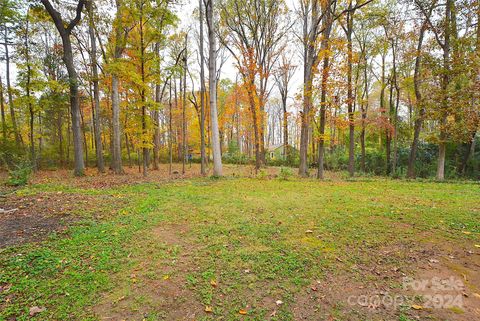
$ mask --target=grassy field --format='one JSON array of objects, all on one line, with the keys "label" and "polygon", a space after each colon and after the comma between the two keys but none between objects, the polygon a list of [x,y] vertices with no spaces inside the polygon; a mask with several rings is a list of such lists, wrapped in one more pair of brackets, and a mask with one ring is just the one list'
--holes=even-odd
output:
[{"label": "grassy field", "polygon": [[[6,245],[0,251],[0,320],[203,320],[480,320],[480,185],[471,183],[414,182],[372,179],[317,181],[311,180],[268,178],[193,178],[159,183],[147,182],[99,186],[103,179],[74,182],[46,178],[5,197],[5,208],[12,204],[27,204],[18,210],[35,212],[42,203],[43,215],[64,222],[44,233],[23,239],[19,245]],[[444,300],[447,294],[458,300],[454,304],[432,305],[432,289],[405,288],[405,280],[455,280],[459,287],[440,290]],[[384,299],[395,298],[394,304]]]}]

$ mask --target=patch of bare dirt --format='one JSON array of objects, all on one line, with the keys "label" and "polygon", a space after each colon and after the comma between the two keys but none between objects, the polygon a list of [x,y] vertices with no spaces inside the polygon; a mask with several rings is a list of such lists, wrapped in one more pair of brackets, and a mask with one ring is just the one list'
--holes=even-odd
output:
[{"label": "patch of bare dirt", "polygon": [[[204,308],[194,294],[188,287],[186,275],[197,270],[194,257],[195,246],[185,241],[185,236],[188,231],[187,225],[165,225],[157,227],[153,232],[155,241],[164,243],[171,250],[179,253],[173,260],[166,258],[159,262],[151,261],[142,261],[129,277],[135,279],[128,289],[128,294],[120,296],[114,291],[105,295],[100,304],[94,308],[95,315],[102,320],[141,320],[149,316],[159,320],[196,320],[200,316],[205,314]],[[143,273],[147,270],[154,272],[150,274]]]},{"label": "patch of bare dirt", "polygon": [[306,288],[296,295],[293,311],[295,320],[398,320],[401,314],[413,320],[451,320],[468,321],[480,319],[480,251],[471,244],[443,243],[434,242],[411,244],[400,244],[371,251],[372,260],[369,264],[354,265],[351,270],[345,270],[344,262],[339,262],[337,269],[332,269],[324,279],[314,281]]},{"label": "patch of bare dirt", "polygon": [[92,215],[100,217],[102,214],[102,206],[114,202],[107,196],[91,196],[58,192],[54,193],[41,193],[34,195],[24,196],[20,196],[13,194],[6,195],[0,199],[0,248],[30,242],[43,240],[48,234],[55,232],[62,232],[67,228],[68,224],[78,219],[80,213],[91,212],[96,212]]}]

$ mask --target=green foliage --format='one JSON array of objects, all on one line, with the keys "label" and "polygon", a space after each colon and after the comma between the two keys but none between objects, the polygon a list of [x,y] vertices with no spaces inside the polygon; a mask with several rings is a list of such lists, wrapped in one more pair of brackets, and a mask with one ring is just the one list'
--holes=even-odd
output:
[{"label": "green foliage", "polygon": [[19,161],[25,157],[25,151],[19,146],[17,146],[14,140],[5,140],[7,141],[0,140],[0,166],[7,170],[15,166]]},{"label": "green foliage", "polygon": [[9,171],[9,176],[7,180],[6,184],[10,186],[23,186],[27,184],[32,173],[32,167],[30,163],[26,161],[22,161],[17,164],[16,164],[14,169],[10,170]]},{"label": "green foliage", "polygon": [[282,167],[280,170],[279,175],[279,179],[282,180],[288,180],[294,176],[294,173],[292,169],[288,167]]}]

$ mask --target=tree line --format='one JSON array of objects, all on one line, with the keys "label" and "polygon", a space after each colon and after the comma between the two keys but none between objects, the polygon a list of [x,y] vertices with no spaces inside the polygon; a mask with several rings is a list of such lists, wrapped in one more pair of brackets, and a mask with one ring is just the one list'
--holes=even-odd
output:
[{"label": "tree line", "polygon": [[480,4],[478,0],[356,0],[340,1],[296,0],[292,1],[258,0],[200,0],[194,4],[183,4],[175,0],[126,0],[28,1],[0,0],[0,29],[3,63],[0,91],[2,137],[0,157],[4,166],[11,167],[23,160],[34,169],[73,166],[75,175],[82,176],[86,167],[95,165],[101,173],[108,169],[122,175],[124,166],[137,166],[145,176],[163,163],[181,162],[185,173],[188,162],[199,161],[204,176],[211,166],[215,176],[222,176],[222,162],[253,163],[257,170],[267,165],[298,166],[300,176],[309,176],[312,168],[316,168],[316,176],[323,180],[325,169],[345,170],[352,176],[359,172],[393,176],[422,177],[434,176],[439,180],[456,176],[480,177],[480,152],[475,149],[480,122]]}]

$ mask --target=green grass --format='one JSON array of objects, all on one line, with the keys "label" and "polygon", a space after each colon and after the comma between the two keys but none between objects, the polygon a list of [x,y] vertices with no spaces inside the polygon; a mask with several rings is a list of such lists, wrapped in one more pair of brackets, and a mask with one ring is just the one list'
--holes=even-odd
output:
[{"label": "green grass", "polygon": [[[8,248],[0,252],[0,285],[11,285],[9,289],[0,293],[0,320],[16,317],[20,320],[29,320],[28,311],[31,306],[47,307],[46,311],[37,315],[38,320],[96,319],[91,308],[101,301],[104,293],[119,297],[132,296],[137,282],[144,283],[162,278],[155,264],[175,261],[185,250],[196,268],[181,277],[185,286],[192,290],[199,305],[213,306],[214,314],[205,315],[205,320],[223,315],[225,320],[246,319],[237,312],[248,306],[248,320],[264,320],[271,312],[261,304],[266,297],[285,302],[278,309],[275,320],[293,320],[292,308],[298,292],[316,280],[321,280],[326,273],[349,271],[358,264],[368,264],[372,259],[371,251],[406,244],[415,246],[424,241],[477,243],[480,230],[480,186],[475,184],[439,184],[431,182],[412,182],[385,180],[321,182],[311,180],[200,179],[163,185],[145,184],[100,191],[47,184],[28,187],[17,192],[28,196],[44,191],[98,195],[106,193],[130,200],[125,208],[100,221],[86,218],[72,226],[65,235],[53,235],[41,243]],[[173,246],[155,238],[153,231],[159,225],[180,225],[188,227],[183,246]],[[148,310],[150,319],[161,319],[163,315],[147,295],[130,300],[132,309]],[[388,258],[383,264],[395,266],[402,265],[402,252]],[[132,282],[132,273],[138,273],[138,281]],[[211,280],[218,282],[218,287],[212,287]],[[175,266],[173,262],[170,267],[175,274]],[[400,320],[408,320],[403,314]]]}]

